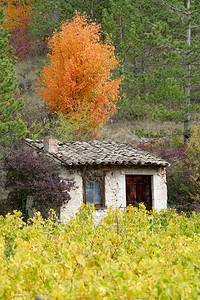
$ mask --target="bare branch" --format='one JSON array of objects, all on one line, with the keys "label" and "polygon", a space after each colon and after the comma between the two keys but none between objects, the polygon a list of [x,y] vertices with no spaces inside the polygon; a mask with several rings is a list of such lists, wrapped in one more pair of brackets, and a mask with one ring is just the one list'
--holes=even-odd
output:
[{"label": "bare branch", "polygon": [[176,35],[185,37],[186,39],[187,35],[186,34],[182,34],[177,32],[170,31],[171,33]]},{"label": "bare branch", "polygon": [[168,4],[168,3],[163,0],[161,0],[163,3],[172,9],[177,11],[183,14],[187,15],[188,13],[185,11],[178,9],[176,6]]},{"label": "bare branch", "polygon": [[146,22],[153,26],[156,26],[156,24],[149,21]]},{"label": "bare branch", "polygon": [[125,54],[128,52],[131,47],[130,45],[125,52]]},{"label": "bare branch", "polygon": [[200,74],[200,71],[196,71],[198,72],[195,72],[191,74],[186,76],[185,78],[191,78],[196,75],[199,74]]},{"label": "bare branch", "polygon": [[189,51],[184,52],[186,53],[184,54],[189,55],[192,53],[198,51],[196,50],[200,50],[200,47],[198,47]]},{"label": "bare branch", "polygon": [[[169,30],[170,32],[170,33],[174,34],[185,37],[186,39],[187,35],[185,34],[183,34]],[[155,26],[157,25],[149,21],[148,22],[149,24],[153,26]]]},{"label": "bare branch", "polygon": [[200,28],[200,25],[195,25],[197,26],[191,26],[191,29]]},{"label": "bare branch", "polygon": [[163,0],[161,0],[163,3],[172,9],[186,15],[190,15],[199,11],[200,11],[200,9],[197,9],[193,11],[187,11],[189,12],[181,10],[174,5],[171,5]]},{"label": "bare branch", "polygon": [[[192,60],[189,62],[192,64],[196,62],[200,61],[200,58],[196,58],[198,59]],[[197,65],[196,63],[195,65]]]},{"label": "bare branch", "polygon": [[173,47],[173,46],[166,43],[163,39],[159,38],[160,41],[166,46],[170,49],[178,51],[183,53],[185,54],[188,53],[179,48],[175,47]]},{"label": "bare branch", "polygon": [[196,13],[196,12],[200,11],[200,9],[196,9],[198,10],[191,11],[190,14]]}]

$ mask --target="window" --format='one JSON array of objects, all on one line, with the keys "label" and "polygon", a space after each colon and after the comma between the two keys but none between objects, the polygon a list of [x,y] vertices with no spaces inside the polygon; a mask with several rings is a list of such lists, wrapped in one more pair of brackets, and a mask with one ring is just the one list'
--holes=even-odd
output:
[{"label": "window", "polygon": [[105,207],[105,178],[106,177],[98,175],[100,176],[85,176],[83,180],[84,196],[84,203],[87,204],[95,204],[93,205],[97,208],[100,208]]}]

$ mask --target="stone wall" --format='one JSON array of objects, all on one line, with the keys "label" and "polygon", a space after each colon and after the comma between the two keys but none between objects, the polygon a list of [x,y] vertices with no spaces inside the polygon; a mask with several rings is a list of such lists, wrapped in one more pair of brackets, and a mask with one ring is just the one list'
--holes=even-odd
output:
[{"label": "stone wall", "polygon": [[[94,214],[94,221],[96,225],[102,218],[106,216],[107,210],[110,206],[114,208],[118,207],[122,209],[126,208],[126,175],[152,175],[152,204],[155,209],[159,210],[167,208],[167,195],[166,176],[164,168],[155,168],[123,167],[117,167],[113,166],[109,171],[108,167],[106,168],[95,170],[99,172],[104,170],[106,174],[105,179],[105,204],[107,209],[98,209]],[[77,189],[70,191],[71,199],[65,207],[61,208],[61,217],[62,221],[66,222],[70,220],[70,218],[74,218],[79,208],[83,201],[83,194],[82,169],[68,170],[63,168],[61,176],[64,178],[74,178]]]}]

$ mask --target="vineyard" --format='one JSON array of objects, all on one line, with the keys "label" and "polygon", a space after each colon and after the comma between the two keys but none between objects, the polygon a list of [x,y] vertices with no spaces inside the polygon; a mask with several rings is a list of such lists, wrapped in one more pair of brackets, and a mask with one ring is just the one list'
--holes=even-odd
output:
[{"label": "vineyard", "polygon": [[131,207],[125,211],[109,210],[108,215],[98,226],[93,226],[92,208],[87,206],[81,208],[75,219],[71,220],[68,224],[60,224],[52,212],[48,220],[44,220],[38,212],[34,218],[24,224],[20,212],[15,212],[4,217],[0,216],[0,299],[32,299],[38,294],[42,294],[45,299],[200,299],[200,215],[193,213],[189,219],[184,215],[179,215],[172,210],[148,213],[142,205],[139,209]]}]

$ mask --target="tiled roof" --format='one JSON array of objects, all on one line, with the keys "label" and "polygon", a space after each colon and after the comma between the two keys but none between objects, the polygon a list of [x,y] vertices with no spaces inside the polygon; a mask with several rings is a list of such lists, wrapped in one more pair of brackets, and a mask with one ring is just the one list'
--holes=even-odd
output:
[{"label": "tiled roof", "polygon": [[[168,162],[158,157],[157,156],[133,147],[131,144],[125,142],[121,143],[109,141],[100,141],[96,140],[91,142],[81,142],[77,141],[65,142],[57,142],[57,148],[54,153],[48,154],[61,161],[64,165],[68,166],[72,166],[103,165],[117,165],[140,166],[166,166],[170,164]],[[25,143],[41,151],[44,151],[44,145],[43,141],[33,141],[29,139],[25,139]]]}]

